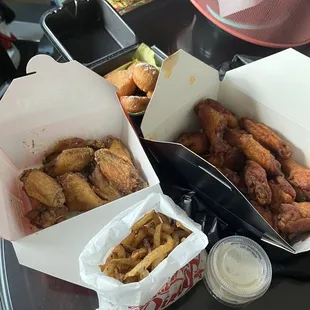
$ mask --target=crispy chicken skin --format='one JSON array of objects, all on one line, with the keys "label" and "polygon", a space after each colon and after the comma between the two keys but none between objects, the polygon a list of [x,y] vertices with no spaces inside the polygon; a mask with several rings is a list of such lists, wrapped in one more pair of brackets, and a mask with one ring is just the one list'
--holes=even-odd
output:
[{"label": "crispy chicken skin", "polygon": [[280,230],[285,233],[289,233],[306,232],[310,230],[310,202],[304,202],[298,203],[294,202],[290,204],[282,204],[279,209],[278,221],[278,225]]},{"label": "crispy chicken skin", "polygon": [[224,165],[225,157],[225,153],[210,153],[212,154],[203,155],[202,157],[206,160],[213,165],[218,168],[222,168]]},{"label": "crispy chicken skin", "polygon": [[250,201],[253,206],[268,223],[271,227],[277,231],[278,231],[278,227],[277,218],[275,215],[273,215],[269,208],[270,207],[264,207],[255,201]]},{"label": "crispy chicken skin", "polygon": [[265,169],[260,165],[252,160],[248,160],[245,167],[244,172],[245,182],[247,186],[250,196],[261,205],[267,205],[271,203],[272,195],[271,190],[268,183]]},{"label": "crispy chicken skin", "polygon": [[37,169],[29,169],[31,170],[26,170],[21,174],[20,179],[23,184],[23,188],[27,195],[35,199],[45,205],[49,207],[55,207],[55,208],[64,206],[65,200],[65,196],[60,185],[52,178],[45,173]]},{"label": "crispy chicken skin", "polygon": [[296,202],[301,202],[310,201],[310,191],[306,191],[301,189],[297,187],[293,187],[296,193]]},{"label": "crispy chicken skin", "polygon": [[278,213],[279,207],[283,204],[291,203],[295,200],[296,196],[296,192],[292,186],[285,178],[281,176],[277,176],[277,177],[269,181],[269,185],[272,193],[272,200],[270,206],[270,207],[274,213]]},{"label": "crispy chicken skin", "polygon": [[137,170],[132,164],[125,160],[117,156],[107,149],[101,149],[95,152],[95,159],[100,168],[100,169],[103,174],[111,184],[115,186],[122,194],[126,195],[139,190],[146,187],[147,183],[142,179]]},{"label": "crispy chicken skin", "polygon": [[89,164],[92,159],[94,154],[94,149],[87,147],[82,148],[78,148],[68,149],[63,151],[53,160],[43,167],[44,171],[52,177],[56,177],[69,172],[78,172],[85,168]]},{"label": "crispy chicken skin", "polygon": [[96,164],[95,168],[92,173],[89,177],[90,181],[94,186],[93,190],[94,190],[96,194],[104,200],[108,201],[112,201],[121,197],[121,195],[119,191],[110,183],[102,173],[99,166],[97,165]]},{"label": "crispy chicken skin", "polygon": [[254,139],[252,135],[244,133],[244,131],[237,129],[228,129],[225,133],[224,138],[227,142],[233,146],[238,147],[242,150],[247,158],[254,161],[258,163],[271,175],[282,175],[281,169],[281,165],[270,152],[261,145]]},{"label": "crispy chicken skin", "polygon": [[195,153],[199,155],[201,155],[207,153],[209,148],[209,142],[205,134],[201,132],[183,132],[179,137],[176,142],[177,142],[183,145],[188,148]]},{"label": "crispy chicken skin", "polygon": [[284,159],[286,160],[281,160],[282,168],[284,172],[288,177],[288,181],[296,188],[300,189],[303,191],[310,191],[310,169],[299,164],[297,162],[292,159]]},{"label": "crispy chicken skin", "polygon": [[261,123],[257,123],[247,118],[240,119],[240,124],[243,129],[253,136],[255,140],[262,144],[262,145],[282,158],[289,158],[292,154],[290,146],[285,142],[268,127]]},{"label": "crispy chicken skin", "polygon": [[55,208],[45,207],[47,206],[35,209],[32,210],[25,215],[30,221],[30,223],[40,229],[46,228],[63,221],[68,210],[66,207]]},{"label": "crispy chicken skin", "polygon": [[237,128],[238,126],[238,121],[234,114],[230,111],[227,109],[221,104],[215,100],[208,98],[210,99],[207,99],[203,100],[203,102],[219,112],[225,115],[227,119],[227,127],[230,128]]},{"label": "crispy chicken skin", "polygon": [[69,149],[87,147],[93,148],[95,150],[105,147],[104,142],[100,140],[86,140],[76,137],[72,138],[70,138],[62,140],[59,141],[55,144],[49,149],[46,152],[42,162],[44,164],[46,164],[53,160],[63,151]]},{"label": "crispy chicken skin", "polygon": [[226,167],[218,168],[218,170],[224,174],[237,188],[239,188],[241,184],[240,176],[235,172]]},{"label": "crispy chicken skin", "polygon": [[66,198],[66,205],[70,211],[87,211],[95,208],[102,205],[106,202],[97,196],[83,176],[77,173],[68,173],[58,177],[58,180],[63,189],[64,194]]},{"label": "crispy chicken skin", "polygon": [[131,155],[129,151],[122,142],[118,139],[112,136],[108,136],[105,140],[105,144],[107,149],[115,155],[123,159],[129,161],[127,162],[133,163]]},{"label": "crispy chicken skin", "polygon": [[223,140],[224,131],[228,124],[228,119],[227,115],[215,109],[215,108],[208,104],[208,100],[203,100],[195,107],[195,111],[198,117],[201,126],[204,132],[209,139],[211,146],[211,152],[217,153],[226,152],[230,149],[229,145]]}]

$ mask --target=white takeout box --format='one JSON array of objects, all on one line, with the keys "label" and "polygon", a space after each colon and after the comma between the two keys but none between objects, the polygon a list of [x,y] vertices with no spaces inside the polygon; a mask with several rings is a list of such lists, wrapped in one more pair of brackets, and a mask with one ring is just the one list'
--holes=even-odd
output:
[{"label": "white takeout box", "polygon": [[211,98],[219,101],[238,116],[246,116],[264,123],[272,128],[292,146],[293,158],[310,168],[310,106],[309,102],[310,98],[310,59],[291,48],[282,52],[228,72],[222,82],[219,81],[218,71],[181,50],[166,59],[163,63],[154,94],[145,114],[141,127],[148,146],[168,161],[171,166],[185,177],[189,184],[210,201],[215,202],[215,211],[229,221],[232,225],[245,227],[256,234],[263,240],[293,253],[298,253],[310,250],[310,241],[309,234],[300,241],[296,241],[292,247],[275,232],[236,188],[213,166],[186,148],[177,143],[173,143],[182,132],[195,130],[199,129],[199,122],[193,110],[194,106],[203,98]]},{"label": "white takeout box", "polygon": [[[39,55],[30,60],[27,67],[27,72],[32,74],[14,80],[0,103],[0,237],[13,241],[14,246],[19,262],[24,265],[59,278],[79,285],[86,286],[79,276],[79,269],[78,258],[81,252],[90,239],[101,230],[103,226],[118,214],[146,197],[152,192],[161,192],[158,179],[135,133],[124,114],[116,96],[115,87],[98,75],[75,61],[63,64],[58,63],[48,56]],[[100,139],[108,135],[112,135],[121,139],[130,149],[134,158],[136,165],[148,183],[149,187],[43,230],[36,231],[22,215],[30,210],[29,202],[21,187],[22,185],[18,178],[23,169],[40,165],[45,150],[60,139],[74,136],[89,139],[95,138]]]}]

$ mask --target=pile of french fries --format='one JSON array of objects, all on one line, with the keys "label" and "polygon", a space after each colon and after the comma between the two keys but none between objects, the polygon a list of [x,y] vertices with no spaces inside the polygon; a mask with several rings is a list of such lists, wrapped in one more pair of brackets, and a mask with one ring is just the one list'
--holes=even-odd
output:
[{"label": "pile of french fries", "polygon": [[160,264],[178,244],[184,241],[192,232],[181,223],[170,219],[166,216],[153,210],[146,214],[131,227],[131,232],[120,244],[115,247],[103,265],[99,265],[102,272],[106,275],[114,278],[124,283],[138,282],[142,280]]}]

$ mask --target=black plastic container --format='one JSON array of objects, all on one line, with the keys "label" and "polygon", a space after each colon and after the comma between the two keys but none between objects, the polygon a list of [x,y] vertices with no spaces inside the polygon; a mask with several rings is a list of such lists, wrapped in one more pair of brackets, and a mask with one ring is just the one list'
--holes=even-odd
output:
[{"label": "black plastic container", "polygon": [[127,25],[109,3],[102,0],[68,0],[59,9],[47,11],[41,18],[41,25],[45,34],[61,55],[65,61],[76,60],[88,66],[101,59],[114,53],[133,45],[137,42],[135,34]]}]

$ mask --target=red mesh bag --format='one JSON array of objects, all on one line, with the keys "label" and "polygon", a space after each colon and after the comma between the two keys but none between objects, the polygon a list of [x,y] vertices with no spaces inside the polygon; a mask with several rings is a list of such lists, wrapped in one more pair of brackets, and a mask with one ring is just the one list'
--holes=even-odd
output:
[{"label": "red mesh bag", "polygon": [[191,0],[198,10],[219,27],[235,36],[252,43],[264,46],[282,48],[302,45],[310,42],[310,0]]}]

